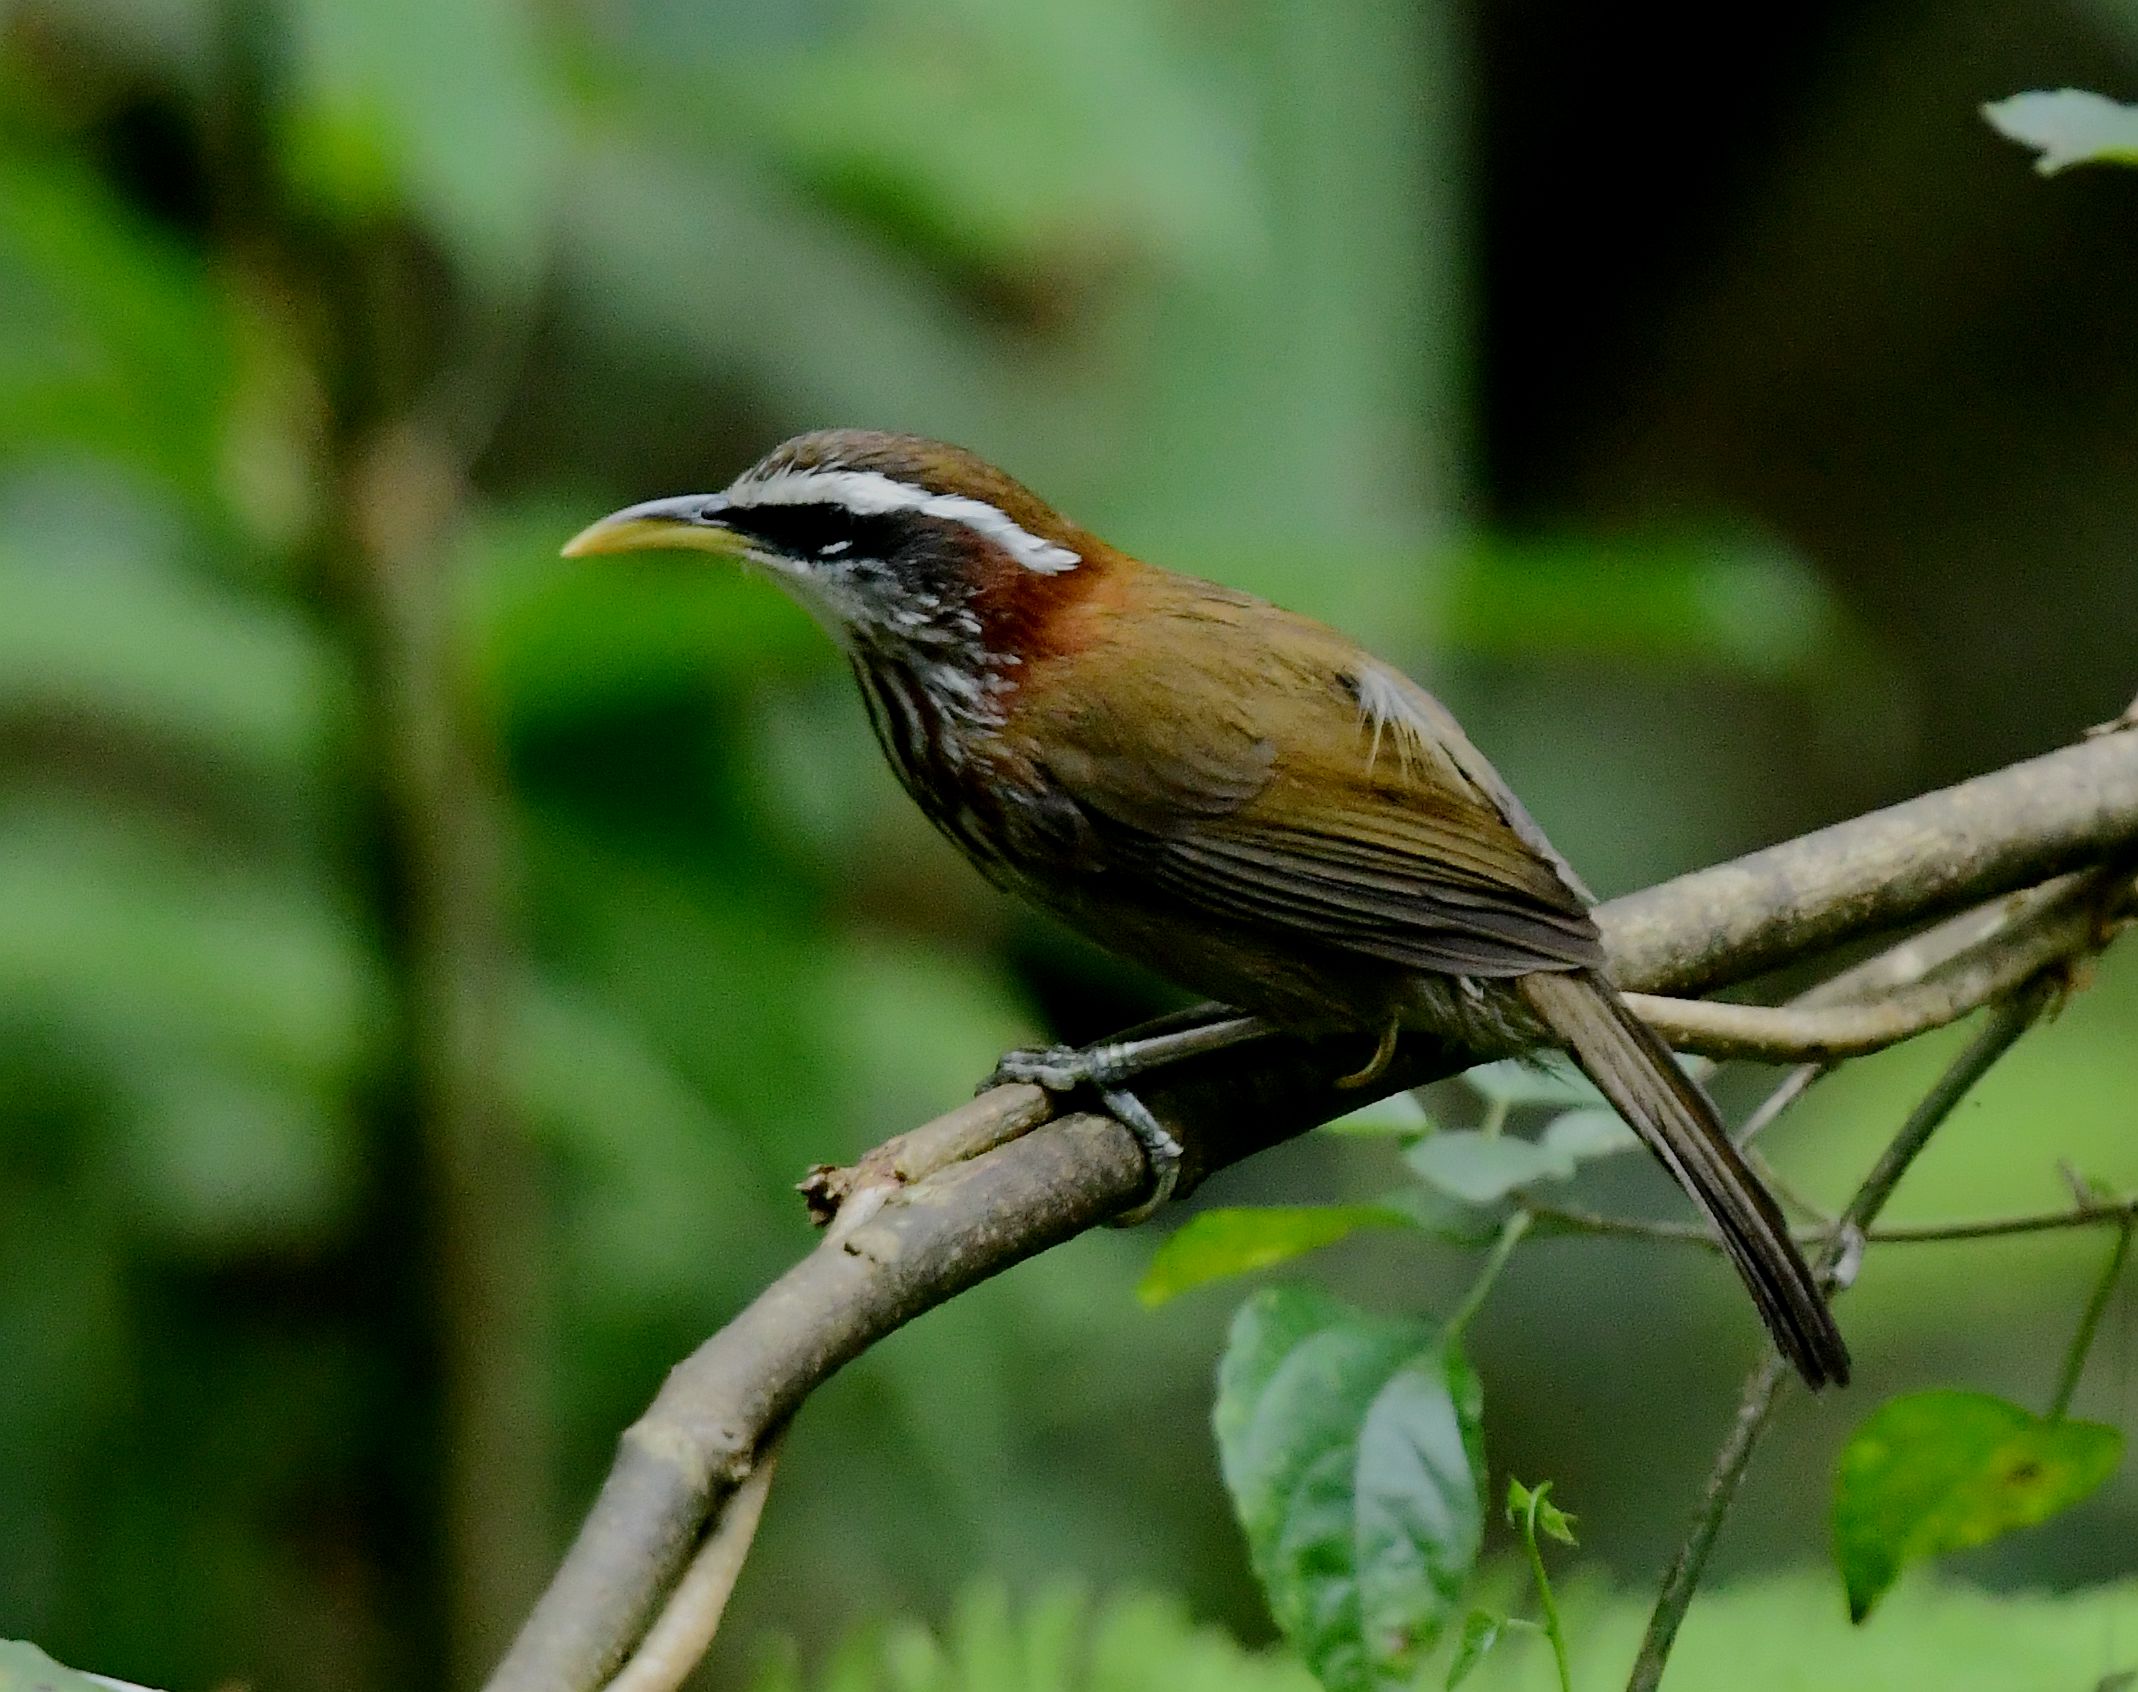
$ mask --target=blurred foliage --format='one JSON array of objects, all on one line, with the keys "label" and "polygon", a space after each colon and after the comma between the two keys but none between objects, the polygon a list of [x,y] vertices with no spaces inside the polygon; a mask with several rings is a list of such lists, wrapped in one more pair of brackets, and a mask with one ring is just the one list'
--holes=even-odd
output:
[{"label": "blurred foliage", "polygon": [[1987,1394],[1931,1390],[1890,1399],[1858,1427],[1840,1456],[1835,1507],[1835,1544],[1852,1619],[1862,1621],[1912,1560],[1983,1544],[2013,1530],[2043,1522],[2094,1492],[2118,1466],[2125,1445],[2119,1429],[2097,1423],[2034,1416],[2019,1406]]},{"label": "blurred foliage", "polygon": [[[0,1629],[158,1686],[421,1687],[494,1640],[444,1611],[442,1476],[458,1465],[438,1356],[453,1320],[421,1121],[409,861],[387,813],[387,662],[362,560],[410,497],[379,477],[383,442],[430,441],[447,512],[436,557],[452,679],[504,847],[492,1091],[537,1176],[532,1203],[486,1194],[539,1273],[511,1316],[537,1348],[517,1483],[543,1529],[504,1557],[538,1573],[661,1372],[808,1244],[790,1182],[962,1096],[1007,1044],[1123,1024],[1162,994],[981,889],[895,793],[827,646],[762,584],[665,565],[591,571],[553,556],[572,527],[625,498],[715,484],[787,431],[832,420],[918,428],[971,443],[1122,542],[1338,620],[1436,677],[1598,886],[1625,886],[2005,752],[1991,681],[1923,738],[1923,595],[2010,597],[1980,558],[1894,565],[1909,614],[1791,542],[1741,486],[1633,516],[1563,499],[1508,512],[1476,447],[1489,390],[1469,104],[1491,85],[1453,6],[734,0],[537,7],[499,0],[0,0],[0,1452]],[[1138,1239],[1087,1239],[962,1301],[850,1369],[804,1419],[731,1633],[942,1605],[973,1568],[1025,1581],[1064,1563],[1178,1588],[1241,1627],[1260,1627],[1203,1428],[1217,1317],[1196,1301],[1137,1311]],[[1638,1565],[1679,1515],[1655,1477],[1694,1472],[1743,1335],[1733,1288],[1676,1259],[1611,1274],[1584,1243],[1514,1270],[1477,1345],[1509,1452],[1583,1499],[1594,1554]],[[2021,1054],[1903,1195],[1926,1214],[2054,1195],[2056,1156],[2127,1177],[2137,974],[2118,963]],[[1875,1372],[2035,1373],[2078,1259],[2044,1241],[1876,1260],[1849,1322]],[[1052,1637],[1095,1631],[1090,1685],[1297,1682],[1147,1599],[1086,1615],[1058,1601]],[[1838,1188],[1936,1051],[1858,1065],[1816,1098],[1780,1153]],[[1334,1135],[1233,1177],[1228,1198],[1375,1197],[1403,1177],[1393,1147]],[[2135,1506],[2107,1490],[2004,1578],[2098,1575]],[[1959,1631],[2083,1657],[2064,1609],[1936,1597]],[[1415,1252],[1366,1229],[1333,1257],[1377,1301],[1443,1308]],[[2040,603],[2101,639],[2094,718],[2131,687],[2113,604],[2086,581]],[[1839,1608],[1795,1586],[1714,1601],[1774,1641]],[[1584,253],[1551,276],[1555,314],[1605,290],[1612,255]],[[894,1630],[852,1660],[922,1676],[929,1648]],[[1823,1471],[1839,1430],[1776,1455],[1785,1478]],[[1806,1556],[1815,1531],[1785,1502],[1768,1540]],[[1633,427],[1615,414],[1589,444],[1606,467]],[[1625,1602],[1595,1598],[1593,1634],[1618,1639]],[[1905,1583],[1868,1639],[1907,1625]],[[2027,746],[2074,727],[2045,706]],[[1876,1685],[1879,1642],[1846,1671]]]},{"label": "blurred foliage", "polygon": [[2138,165],[2138,106],[2125,105],[2086,91],[2065,89],[2021,94],[1984,106],[1984,114],[1994,127],[2014,141],[2037,149],[2036,169],[2049,176],[2074,165],[2094,163]]},{"label": "blurred foliage", "polygon": [[1245,1651],[1220,1630],[1192,1622],[1177,1600],[1130,1592],[1096,1603],[1078,1586],[1057,1584],[1018,1605],[998,1583],[967,1587],[941,1634],[913,1621],[850,1634],[817,1672],[805,1672],[792,1646],[769,1653],[752,1684],[752,1692],[1146,1692],[1308,1692],[1316,1683],[1296,1663],[1273,1653]]},{"label": "blurred foliage", "polygon": [[[1781,1692],[1840,1683],[1863,1692],[1904,1692],[1928,1684],[1967,1692],[2024,1686],[2111,1687],[2138,1657],[2117,1642],[2136,1592],[2128,1585],[2059,1596],[2034,1594],[2001,1600],[1967,1588],[1917,1581],[1899,1588],[1879,1629],[1851,1630],[1826,1585],[1812,1577],[1785,1577],[1721,1589],[1689,1617],[1672,1671],[1690,1685]],[[987,1585],[966,1592],[941,1635],[909,1622],[848,1636],[813,1679],[799,1672],[785,1652],[764,1667],[751,1692],[1133,1692],[1145,1687],[1192,1692],[1205,1686],[1288,1692],[1315,1684],[1300,1667],[1276,1656],[1245,1653],[1206,1627],[1196,1627],[1172,1601],[1124,1593],[1095,1606],[1076,1588],[1054,1588],[1019,1606]],[[1647,1613],[1646,1595],[1577,1582],[1563,1599],[1574,1686],[1621,1684]],[[1509,1634],[1461,1682],[1473,1692],[1555,1688],[1560,1684],[1543,1637]],[[1512,1567],[1499,1570],[1500,1586],[1512,1590]]]}]

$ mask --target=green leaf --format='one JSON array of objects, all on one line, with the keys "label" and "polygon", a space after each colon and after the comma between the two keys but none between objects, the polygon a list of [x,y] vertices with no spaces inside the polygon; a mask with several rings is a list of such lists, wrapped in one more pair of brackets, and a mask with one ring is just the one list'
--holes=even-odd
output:
[{"label": "green leaf", "polygon": [[1491,1204],[1522,1187],[1544,1180],[1565,1180],[1576,1172],[1575,1158],[1562,1148],[1510,1134],[1489,1135],[1473,1130],[1454,1130],[1430,1135],[1405,1151],[1405,1161],[1428,1185],[1473,1205]]},{"label": "green leaf", "polygon": [[1338,1242],[1363,1229],[1381,1229],[1414,1226],[1412,1218],[1387,1205],[1355,1204],[1220,1208],[1199,1213],[1165,1240],[1155,1253],[1139,1285],[1138,1298],[1153,1308],[1190,1289],[1216,1281],[1265,1269]]},{"label": "green leaf", "polygon": [[1415,1229],[1442,1243],[1472,1249],[1490,1248],[1501,1236],[1506,1222],[1506,1206],[1499,1203],[1474,1205],[1432,1186],[1410,1185],[1384,1196],[1381,1204],[1402,1213]]},{"label": "green leaf", "polygon": [[1551,1503],[1548,1497],[1552,1483],[1546,1482],[1533,1489],[1511,1476],[1508,1487],[1507,1517],[1510,1525],[1532,1529],[1570,1547],[1578,1543],[1573,1531],[1574,1518]]},{"label": "green leaf", "polygon": [[2052,1517],[2093,1492],[2117,1467],[2124,1443],[2120,1430],[2099,1423],[2042,1420],[2016,1404],[1986,1394],[1940,1390],[1897,1397],[1880,1406],[1853,1434],[1839,1460],[1835,1506],[1835,1550],[1853,1620],[1863,1621],[1907,1563],[1986,1542]]},{"label": "green leaf", "polygon": [[1506,1626],[1506,1618],[1490,1611],[1474,1609],[1466,1616],[1457,1648],[1448,1668],[1445,1681],[1447,1692],[1454,1692],[1498,1642]]},{"label": "green leaf", "polygon": [[1323,1125],[1321,1132],[1347,1136],[1413,1138],[1432,1132],[1435,1125],[1414,1093],[1401,1091]]},{"label": "green leaf", "polygon": [[1562,1057],[1548,1057],[1507,1059],[1471,1068],[1461,1077],[1466,1085],[1493,1104],[1514,1108],[1552,1106],[1590,1106],[1601,1098],[1594,1086]]},{"label": "green leaf", "polygon": [[1613,1110],[1603,1105],[1567,1111],[1554,1119],[1540,1132],[1539,1139],[1543,1145],[1578,1162],[1615,1155],[1638,1146],[1639,1140],[1629,1125]]},{"label": "green leaf", "polygon": [[2036,171],[2048,176],[2075,165],[2098,163],[2138,165],[2138,106],[2121,104],[2094,92],[2066,88],[2061,90],[2025,92],[1982,107],[1984,118],[2006,138],[2037,150]]},{"label": "green leaf", "polygon": [[1223,1472],[1278,1627],[1330,1692],[1368,1692],[1411,1684],[1420,1660],[1451,1623],[1482,1541],[1481,1389],[1459,1350],[1419,1321],[1364,1313],[1314,1289],[1270,1288],[1242,1306],[1221,1365],[1215,1421]]}]

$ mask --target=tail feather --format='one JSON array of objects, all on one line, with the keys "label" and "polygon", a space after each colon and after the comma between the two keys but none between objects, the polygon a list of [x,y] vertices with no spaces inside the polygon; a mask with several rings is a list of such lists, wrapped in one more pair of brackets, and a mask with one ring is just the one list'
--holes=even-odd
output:
[{"label": "tail feather", "polygon": [[1572,1056],[1698,1205],[1744,1280],[1774,1340],[1811,1387],[1847,1384],[1850,1356],[1812,1273],[1793,1242],[1779,1207],[1730,1139],[1704,1091],[1685,1074],[1659,1036],[1630,1011],[1607,982],[1591,970],[1530,974],[1518,983],[1530,1007],[1564,1040]]}]

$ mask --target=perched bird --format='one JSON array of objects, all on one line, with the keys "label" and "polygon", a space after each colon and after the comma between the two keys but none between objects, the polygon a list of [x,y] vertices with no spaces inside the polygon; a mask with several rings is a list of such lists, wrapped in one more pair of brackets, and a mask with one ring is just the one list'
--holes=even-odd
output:
[{"label": "perched bird", "polygon": [[1727,1136],[1710,1101],[1612,988],[1581,883],[1493,768],[1431,694],[1339,633],[1252,596],[1141,563],[1063,517],[1006,474],[961,449],[904,435],[832,429],[786,441],[721,492],[657,499],[603,517],[566,545],[570,556],[653,548],[698,548],[758,565],[819,618],[849,658],[882,749],[912,798],[990,879],[1043,905],[1102,944],[1232,1008],[1224,1020],[1140,1044],[1014,1056],[1007,1071],[1058,1087],[1091,1081],[1144,1140],[1163,1194],[1178,1150],[1125,1084],[1149,1065],[1268,1032],[1355,1033],[1373,1056],[1355,1081],[1379,1072],[1403,1029],[1427,1030],[1493,1056],[1549,1045],[1566,1049],[1696,1202],[1742,1276],[1776,1342],[1812,1386],[1847,1380],[1848,1352],[1775,1202]]}]

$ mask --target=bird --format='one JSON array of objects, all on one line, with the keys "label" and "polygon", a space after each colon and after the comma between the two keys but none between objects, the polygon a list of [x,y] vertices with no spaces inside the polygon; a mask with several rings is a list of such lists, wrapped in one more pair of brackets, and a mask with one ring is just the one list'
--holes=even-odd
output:
[{"label": "bird", "polygon": [[1152,1066],[1281,1030],[1311,1037],[1353,1036],[1370,1056],[1350,1084],[1376,1077],[1405,1031],[1427,1031],[1488,1057],[1564,1049],[1693,1200],[1745,1283],[1775,1343],[1811,1387],[1847,1382],[1849,1351],[1774,1198],[1734,1144],[1707,1095],[1613,987],[1587,890],[1507,784],[1431,692],[1342,633],[1250,594],[1142,562],[1065,517],[1004,471],[962,448],[907,434],[826,428],[782,442],[718,492],[653,498],[601,517],[565,544],[570,558],[657,549],[703,550],[760,570],[808,609],[844,652],[891,770],[922,811],[988,879],[1223,1008],[1199,1025],[1139,1042],[1013,1054],[1000,1073],[1057,1088],[1091,1084],[1146,1146],[1159,1202],[1180,1152],[1129,1084]]}]

